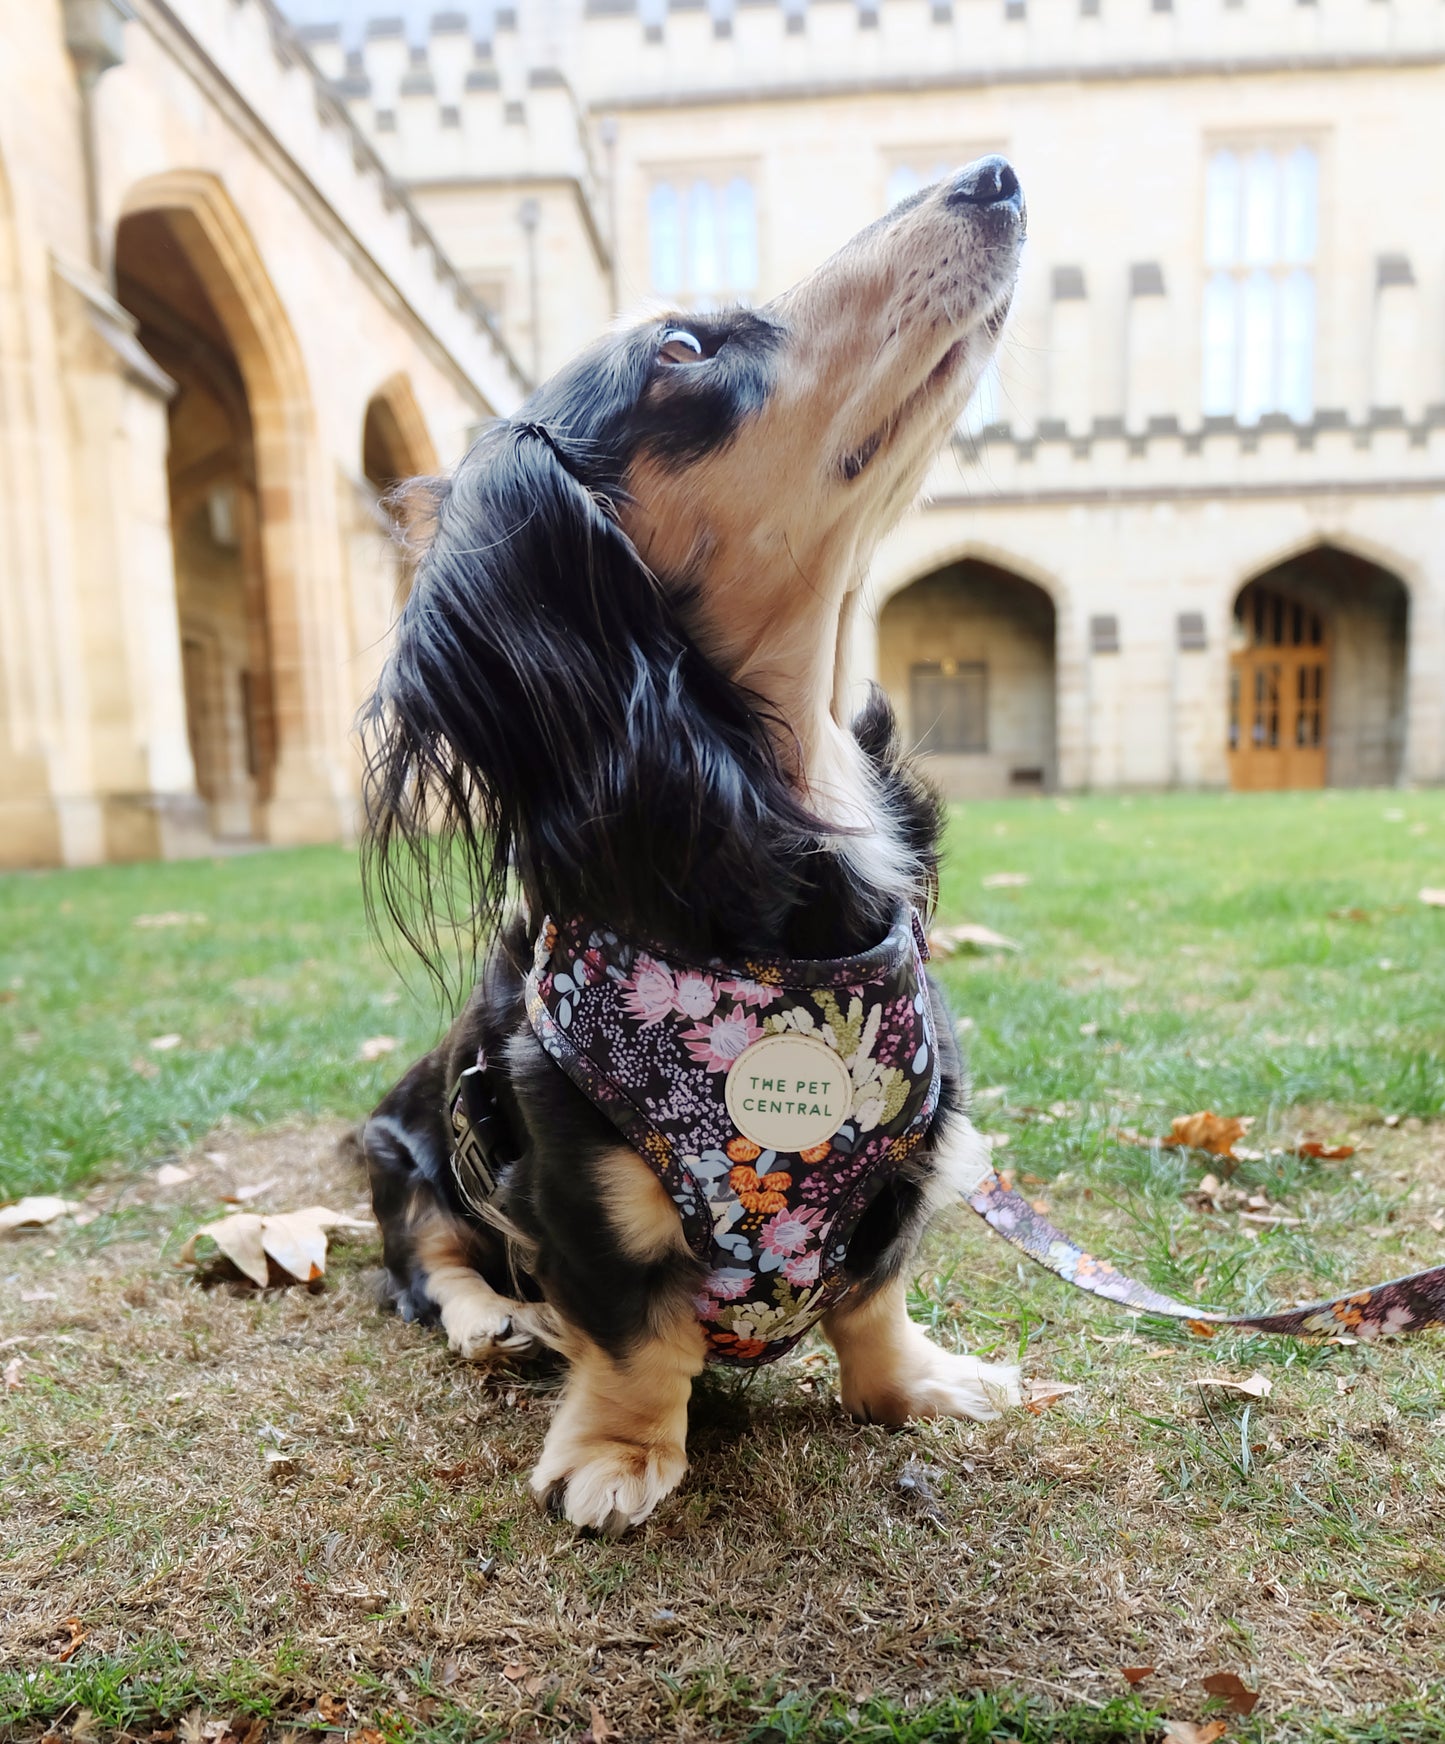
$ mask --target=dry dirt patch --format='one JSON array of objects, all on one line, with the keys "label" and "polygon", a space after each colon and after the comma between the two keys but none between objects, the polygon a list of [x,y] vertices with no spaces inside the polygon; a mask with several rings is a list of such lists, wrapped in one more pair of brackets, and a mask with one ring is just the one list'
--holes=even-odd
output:
[{"label": "dry dirt patch", "polygon": [[[365,1189],[331,1127],[217,1134],[192,1158],[190,1182],[105,1184],[90,1199],[96,1222],[33,1232],[0,1245],[0,1358],[20,1364],[0,1406],[7,1522],[0,1557],[0,1661],[36,1666],[63,1653],[75,1617],[89,1653],[120,1654],[145,1641],[176,1640],[204,1683],[249,1660],[294,1717],[334,1694],[354,1721],[389,1712],[419,1721],[455,1702],[520,1737],[580,1734],[596,1709],[629,1736],[728,1737],[762,1685],[927,1701],[970,1686],[1011,1685],[1078,1702],[1123,1693],[1122,1667],[1154,1667],[1141,1691],[1170,1712],[1199,1716],[1205,1676],[1232,1670],[1264,1694],[1261,1715],[1294,1707],[1336,1713],[1407,1699],[1445,1676],[1445,1441],[1439,1337],[1405,1346],[1302,1351],[1258,1339],[1199,1344],[1084,1302],[1038,1274],[1020,1278],[1014,1255],[960,1215],[936,1239],[923,1291],[946,1336],[1008,1342],[1028,1326],[1027,1372],[1078,1385],[1050,1407],[989,1426],[931,1423],[895,1433],[850,1424],[837,1408],[826,1348],[750,1380],[714,1375],[699,1388],[686,1485],[644,1530],[618,1545],[580,1537],[537,1514],[524,1489],[555,1396],[555,1377],[490,1374],[458,1363],[437,1335],[377,1312],[375,1239],[338,1241],[320,1288],[201,1287],[173,1262],[186,1232],[218,1210],[216,1190],[275,1182],[253,1206],[362,1208]],[[1405,1211],[1422,1247],[1445,1168],[1439,1132],[1377,1129],[1358,1163],[1384,1202],[1398,1174],[1421,1185]],[[1193,1381],[1257,1368],[1275,1381],[1270,1399],[1244,1410],[1201,1397]],[[1350,1235],[1352,1266],[1401,1241],[1396,1219]],[[1105,1214],[1063,1191],[1058,1216]]]}]

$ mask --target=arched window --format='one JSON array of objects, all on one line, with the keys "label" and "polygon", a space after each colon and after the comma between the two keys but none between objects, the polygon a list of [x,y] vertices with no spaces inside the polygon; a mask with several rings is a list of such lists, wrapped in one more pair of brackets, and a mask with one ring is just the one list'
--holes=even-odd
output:
[{"label": "arched window", "polygon": [[648,211],[651,289],[658,294],[695,307],[709,307],[725,296],[744,296],[757,290],[760,278],[757,201],[754,185],[747,176],[736,173],[714,179],[694,174],[684,186],[665,179],[654,183],[649,196]]}]

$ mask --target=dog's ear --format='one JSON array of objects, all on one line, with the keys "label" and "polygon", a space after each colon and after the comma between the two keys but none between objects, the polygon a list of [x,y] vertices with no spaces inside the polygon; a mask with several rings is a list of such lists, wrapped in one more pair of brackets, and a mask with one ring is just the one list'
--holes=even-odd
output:
[{"label": "dog's ear", "polygon": [[785,864],[814,827],[784,782],[755,702],[706,662],[682,629],[676,605],[643,563],[607,496],[591,488],[562,442],[540,424],[499,425],[474,448],[446,491],[378,689],[363,719],[370,879],[412,946],[438,969],[444,928],[458,929],[466,947],[493,931],[515,878],[535,919],[547,912],[584,914],[620,928],[677,926],[701,904],[725,927],[742,891],[772,877],[780,904],[792,896]]}]

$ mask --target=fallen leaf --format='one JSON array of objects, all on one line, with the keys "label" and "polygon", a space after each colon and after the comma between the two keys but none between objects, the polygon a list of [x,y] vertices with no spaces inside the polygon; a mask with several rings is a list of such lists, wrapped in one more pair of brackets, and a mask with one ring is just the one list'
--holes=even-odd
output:
[{"label": "fallen leaf", "polygon": [[65,1215],[81,1210],[81,1203],[69,1201],[57,1196],[40,1195],[25,1197],[0,1209],[0,1232],[16,1228],[46,1225]]},{"label": "fallen leaf", "polygon": [[169,1033],[151,1039],[149,1046],[154,1051],[170,1051],[180,1046],[183,1039],[180,1033]]},{"label": "fallen leaf", "polygon": [[502,1675],[510,1681],[517,1681],[524,1677],[527,1668],[519,1662],[514,1662],[502,1667]]},{"label": "fallen leaf", "polygon": [[358,1058],[365,1062],[373,1061],[395,1051],[399,1045],[398,1038],[390,1035],[375,1035],[362,1041],[358,1050]]},{"label": "fallen leaf", "polygon": [[594,1702],[589,1702],[590,1725],[583,1737],[582,1744],[605,1744],[605,1741],[617,1737],[617,1733]]},{"label": "fallen leaf", "polygon": [[87,1636],[87,1631],[82,1627],[79,1617],[72,1616],[64,1619],[61,1626],[65,1633],[65,1640],[58,1638],[54,1643],[56,1663],[67,1663]]},{"label": "fallen leaf", "polygon": [[194,1178],[194,1171],[167,1163],[156,1169],[154,1177],[158,1185],[164,1187],[183,1184]]},{"label": "fallen leaf", "polygon": [[58,1299],[57,1292],[40,1289],[21,1292],[20,1299],[23,1303],[33,1303],[45,1301],[53,1301]]},{"label": "fallen leaf", "polygon": [[1333,909],[1329,911],[1329,918],[1359,922],[1366,922],[1371,918],[1367,910],[1354,906]]},{"label": "fallen leaf", "polygon": [[936,957],[945,958],[964,948],[978,951],[997,950],[1018,951],[1022,948],[1018,943],[986,926],[975,923],[960,923],[954,925],[936,928],[927,936],[930,949]]},{"label": "fallen leaf", "polygon": [[17,1390],[21,1384],[20,1377],[22,1364],[25,1359],[19,1355],[11,1359],[0,1373],[0,1379],[6,1391]]},{"label": "fallen leaf", "polygon": [[1228,1729],[1225,1721],[1194,1722],[1183,1720],[1165,1720],[1161,1744],[1214,1744]]},{"label": "fallen leaf", "polygon": [[1036,1379],[1029,1382],[1029,1396],[1025,1403],[1028,1410],[1037,1414],[1050,1407],[1060,1399],[1079,1391],[1079,1385],[1055,1381]]},{"label": "fallen leaf", "polygon": [[207,916],[200,913],[181,911],[164,911],[138,915],[133,918],[132,926],[142,929],[153,929],[208,924]]},{"label": "fallen leaf", "polygon": [[1201,1149],[1211,1154],[1233,1159],[1233,1143],[1250,1130],[1254,1117],[1221,1117],[1209,1110],[1190,1115],[1175,1117],[1171,1123],[1171,1134],[1160,1141],[1165,1147],[1184,1147]]},{"label": "fallen leaf", "polygon": [[194,1263],[196,1242],[207,1235],[234,1265],[262,1289],[269,1283],[268,1254],[282,1270],[298,1281],[311,1281],[324,1275],[328,1228],[373,1229],[370,1220],[358,1220],[317,1205],[304,1210],[268,1216],[239,1212],[200,1227],[181,1249],[180,1263]]},{"label": "fallen leaf", "polygon": [[1210,1694],[1224,1700],[1232,1712],[1245,1716],[1251,1713],[1260,1700],[1260,1692],[1248,1690],[1236,1673],[1225,1672],[1208,1675],[1202,1680],[1203,1686]]},{"label": "fallen leaf", "polygon": [[229,1203],[247,1203],[262,1196],[273,1189],[279,1184],[277,1178],[270,1178],[263,1182],[236,1187],[220,1195],[223,1201]]},{"label": "fallen leaf", "polygon": [[998,1150],[1006,1148],[1011,1142],[1009,1133],[1004,1132],[985,1132],[980,1134],[986,1144],[992,1149]]},{"label": "fallen leaf", "polygon": [[1212,1387],[1260,1401],[1270,1395],[1273,1384],[1268,1378],[1257,1372],[1243,1382],[1222,1378],[1196,1378],[1194,1385],[1201,1387]]},{"label": "fallen leaf", "polygon": [[1356,1150],[1356,1146],[1349,1144],[1331,1145],[1311,1140],[1305,1140],[1298,1143],[1295,1148],[1296,1154],[1302,1157],[1326,1160],[1340,1160],[1353,1156]]},{"label": "fallen leaf", "polygon": [[1358,1385],[1358,1376],[1335,1376],[1335,1388],[1338,1395],[1346,1394],[1353,1390]]},{"label": "fallen leaf", "polygon": [[1437,888],[1427,887],[1421,889],[1419,893],[1419,900],[1429,906],[1445,908],[1445,888]]},{"label": "fallen leaf", "polygon": [[344,1699],[334,1694],[326,1693],[316,1697],[315,1706],[318,1715],[329,1724],[334,1724],[345,1719],[348,1712],[348,1705]]},{"label": "fallen leaf", "polygon": [[1152,1675],[1155,1669],[1153,1666],[1121,1667],[1122,1675],[1131,1687],[1135,1687],[1148,1677]]},{"label": "fallen leaf", "polygon": [[443,1687],[450,1687],[456,1684],[460,1676],[460,1670],[457,1660],[449,1658],[445,1661],[441,1670],[439,1681]]},{"label": "fallen leaf", "polygon": [[1002,888],[1015,888],[1027,886],[1031,882],[1029,874],[1014,872],[997,872],[985,876],[981,881],[982,887],[987,889]]}]

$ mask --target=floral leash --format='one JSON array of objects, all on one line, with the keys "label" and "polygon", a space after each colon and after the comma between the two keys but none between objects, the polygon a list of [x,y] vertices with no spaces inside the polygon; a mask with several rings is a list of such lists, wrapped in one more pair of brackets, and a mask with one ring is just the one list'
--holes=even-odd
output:
[{"label": "floral leash", "polygon": [[991,1170],[963,1195],[971,1208],[1009,1244],[1052,1273],[1081,1290],[1127,1308],[1184,1321],[1195,1333],[1208,1338],[1217,1326],[1314,1340],[1344,1335],[1364,1342],[1445,1325],[1445,1265],[1332,1299],[1274,1313],[1238,1316],[1183,1303],[1122,1274],[1109,1262],[1085,1252]]}]

